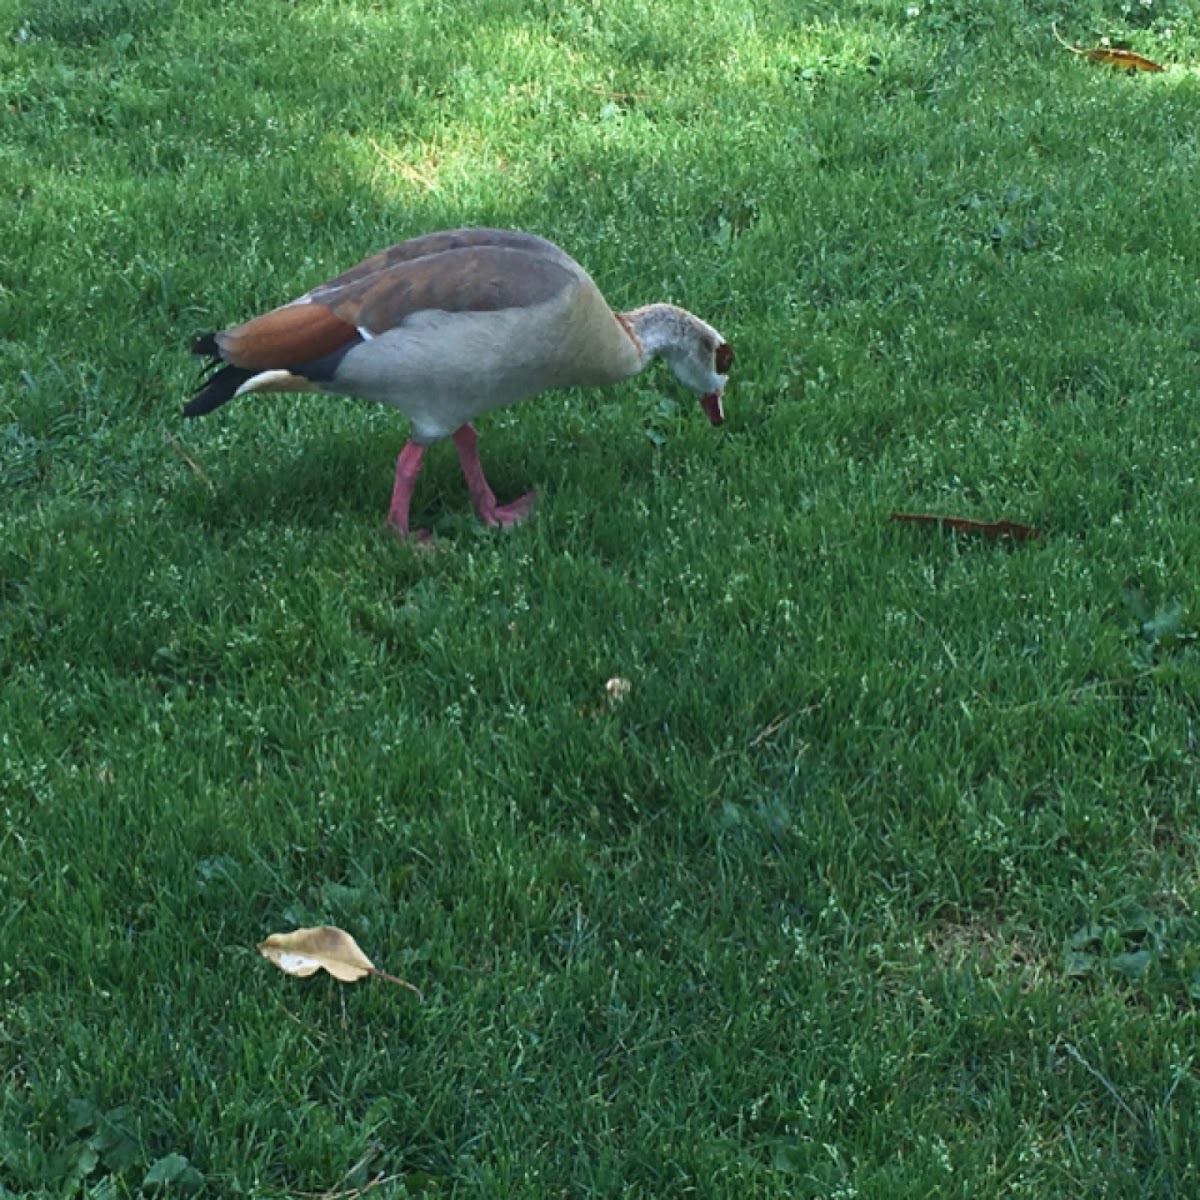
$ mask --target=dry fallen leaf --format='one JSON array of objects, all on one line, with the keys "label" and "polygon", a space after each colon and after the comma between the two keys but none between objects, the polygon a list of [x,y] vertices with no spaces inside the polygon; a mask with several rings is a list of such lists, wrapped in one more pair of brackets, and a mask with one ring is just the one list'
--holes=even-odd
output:
[{"label": "dry fallen leaf", "polygon": [[1079,46],[1071,46],[1058,32],[1056,24],[1052,24],[1052,31],[1058,42],[1073,53],[1085,57],[1090,61],[1112,66],[1121,69],[1149,72],[1161,72],[1165,70],[1163,66],[1146,57],[1131,50],[1101,46],[1085,49]]},{"label": "dry fallen leaf", "polygon": [[1096,47],[1083,51],[1084,56],[1091,61],[1113,66],[1122,69],[1150,72],[1163,72],[1165,67],[1142,55],[1130,50],[1117,48]]},{"label": "dry fallen leaf", "polygon": [[354,982],[370,974],[407,988],[423,999],[420,990],[406,981],[375,968],[351,936],[331,925],[298,929],[287,933],[272,935],[258,945],[259,952],[286,973],[306,978],[322,968],[342,982]]},{"label": "dry fallen leaf", "polygon": [[323,968],[343,982],[354,982],[376,969],[351,936],[332,926],[321,926],[310,928],[302,928],[289,933],[272,935],[259,945],[260,952],[288,974],[306,977]]},{"label": "dry fallen leaf", "polygon": [[1005,520],[993,522],[985,522],[967,518],[946,516],[933,514],[892,512],[889,518],[894,521],[934,526],[948,529],[957,533],[978,535],[996,540],[1023,541],[1040,539],[1040,531],[1035,528]]}]

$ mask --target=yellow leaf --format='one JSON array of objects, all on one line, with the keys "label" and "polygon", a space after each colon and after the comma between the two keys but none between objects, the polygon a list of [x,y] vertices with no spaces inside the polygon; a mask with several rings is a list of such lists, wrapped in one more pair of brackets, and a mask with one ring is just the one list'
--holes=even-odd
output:
[{"label": "yellow leaf", "polygon": [[323,968],[340,981],[354,982],[369,974],[376,973],[376,969],[351,936],[338,928],[329,926],[296,929],[289,933],[271,935],[257,947],[263,955],[288,974],[306,977]]},{"label": "yellow leaf", "polygon": [[306,978],[322,968],[342,982],[354,982],[369,974],[412,991],[423,1003],[423,995],[417,987],[405,980],[375,968],[351,936],[338,928],[330,926],[295,929],[289,933],[272,935],[258,945],[259,952],[288,974]]}]

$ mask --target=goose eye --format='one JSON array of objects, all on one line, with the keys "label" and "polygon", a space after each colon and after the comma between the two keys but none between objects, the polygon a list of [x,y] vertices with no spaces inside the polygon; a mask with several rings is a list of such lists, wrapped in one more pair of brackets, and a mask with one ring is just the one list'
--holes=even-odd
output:
[{"label": "goose eye", "polygon": [[723,375],[727,375],[731,367],[734,356],[733,348],[727,343],[723,343],[716,349],[714,361],[717,373]]}]

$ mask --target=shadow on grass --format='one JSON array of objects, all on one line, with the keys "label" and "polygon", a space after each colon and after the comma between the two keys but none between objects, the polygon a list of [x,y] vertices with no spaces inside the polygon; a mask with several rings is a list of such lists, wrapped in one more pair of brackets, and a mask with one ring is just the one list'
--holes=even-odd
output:
[{"label": "shadow on grass", "polygon": [[[393,434],[363,429],[306,433],[302,444],[283,444],[258,456],[247,447],[215,446],[203,452],[203,477],[192,471],[172,503],[179,517],[208,529],[242,529],[272,524],[323,529],[350,517],[384,533],[393,483],[395,458],[408,436],[407,422],[397,414]],[[452,527],[475,520],[454,447],[448,441],[432,447],[426,454],[414,497],[413,523],[435,528]],[[521,444],[519,436],[488,436],[484,433],[484,454],[488,478],[499,496],[518,495],[547,477],[546,453]],[[195,462],[196,446],[188,445],[188,452]]]}]

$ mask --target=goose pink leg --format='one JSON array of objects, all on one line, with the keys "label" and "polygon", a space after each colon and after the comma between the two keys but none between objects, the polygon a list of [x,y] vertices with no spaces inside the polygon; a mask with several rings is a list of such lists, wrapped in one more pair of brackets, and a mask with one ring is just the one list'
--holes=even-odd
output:
[{"label": "goose pink leg", "polygon": [[507,527],[520,523],[528,516],[534,505],[536,493],[532,491],[506,505],[498,505],[494,494],[485,477],[477,449],[477,435],[472,425],[467,422],[454,433],[453,437],[473,505],[480,519],[485,525]]},{"label": "goose pink leg", "polygon": [[[420,471],[425,448],[409,440],[404,447],[397,459],[394,487],[387,520],[402,538],[410,537],[409,514],[412,494]],[[429,536],[423,531],[417,531],[417,536],[423,540]]]}]

